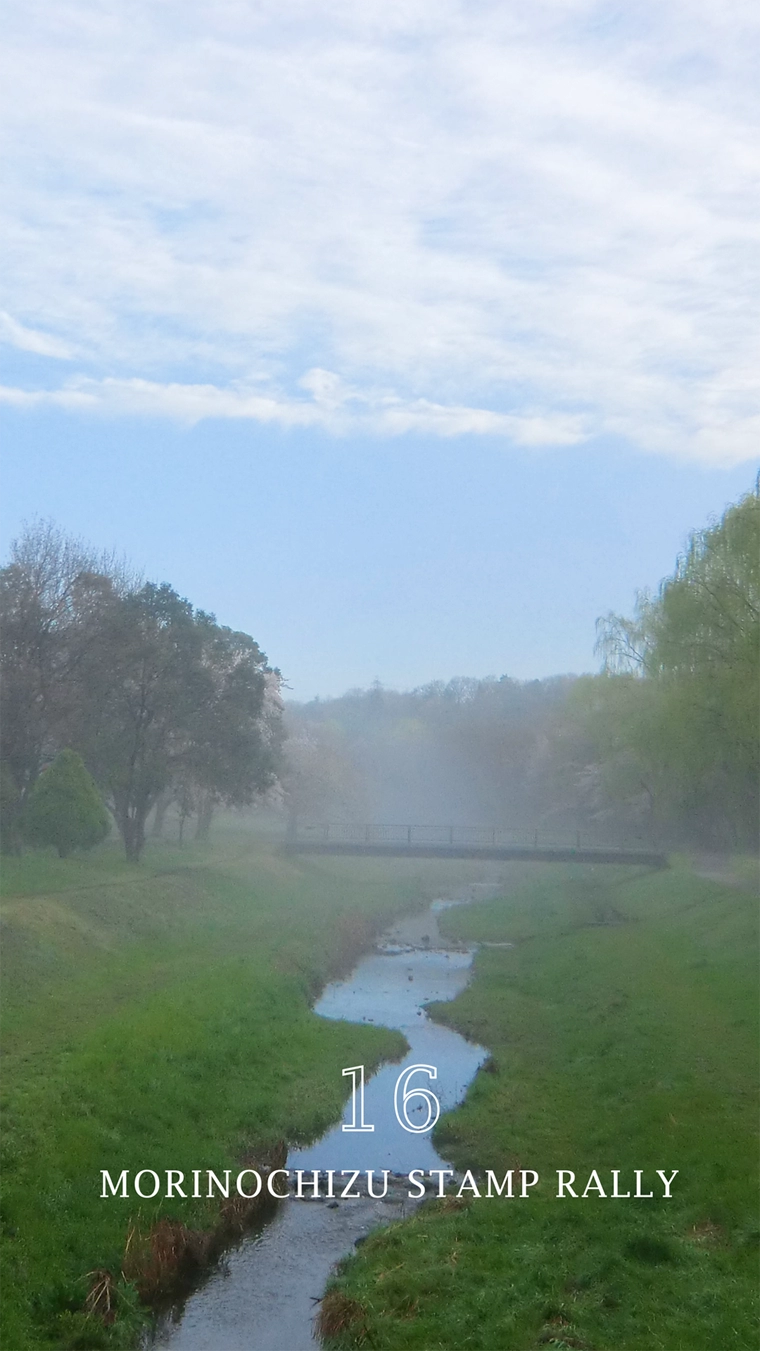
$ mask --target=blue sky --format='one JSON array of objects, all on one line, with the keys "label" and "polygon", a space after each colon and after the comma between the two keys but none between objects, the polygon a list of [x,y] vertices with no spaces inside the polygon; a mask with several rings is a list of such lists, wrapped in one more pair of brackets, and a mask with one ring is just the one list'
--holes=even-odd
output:
[{"label": "blue sky", "polygon": [[628,6],[572,0],[298,2],[193,4],[10,0],[2,63],[7,171],[0,226],[6,263],[0,298],[0,426],[4,447],[3,550],[24,519],[40,513],[97,544],[126,552],[140,568],[257,637],[301,698],[379,680],[405,686],[455,674],[527,676],[593,668],[593,621],[608,608],[631,609],[634,587],[658,584],[689,532],[751,486],[760,452],[758,8],[700,0]]}]

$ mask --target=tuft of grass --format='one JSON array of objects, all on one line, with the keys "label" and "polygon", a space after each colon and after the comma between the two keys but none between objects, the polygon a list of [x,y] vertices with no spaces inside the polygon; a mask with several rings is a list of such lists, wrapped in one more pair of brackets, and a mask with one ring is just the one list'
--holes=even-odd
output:
[{"label": "tuft of grass", "polygon": [[332,1290],[327,1293],[321,1302],[315,1322],[315,1332],[322,1338],[334,1338],[348,1334],[352,1339],[352,1345],[363,1346],[367,1340],[367,1311],[364,1305],[336,1290]]}]

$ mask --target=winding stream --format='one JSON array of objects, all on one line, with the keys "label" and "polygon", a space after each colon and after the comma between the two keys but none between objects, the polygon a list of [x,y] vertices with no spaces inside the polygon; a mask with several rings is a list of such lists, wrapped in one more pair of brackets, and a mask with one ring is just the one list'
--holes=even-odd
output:
[{"label": "winding stream", "polygon": [[[327,985],[314,1010],[324,1017],[372,1023],[402,1030],[410,1049],[402,1061],[383,1066],[365,1085],[365,1121],[375,1124],[373,1133],[343,1133],[340,1122],[310,1147],[290,1151],[286,1166],[292,1170],[387,1169],[395,1173],[451,1167],[434,1149],[429,1135],[416,1135],[402,1129],[394,1114],[393,1093],[403,1067],[420,1063],[438,1067],[434,1084],[421,1075],[414,1081],[434,1090],[444,1112],[459,1102],[488,1052],[426,1017],[425,1003],[453,999],[466,985],[475,949],[445,947],[436,919],[440,910],[493,892],[494,886],[474,885],[460,901],[434,901],[426,912],[405,918],[384,934],[375,951],[364,957],[346,979]],[[338,1201],[287,1198],[277,1205],[274,1215],[233,1249],[195,1292],[159,1319],[148,1346],[182,1351],[315,1351],[311,1321],[333,1265],[374,1228],[412,1212],[416,1204],[408,1199],[406,1178],[379,1201],[366,1196]],[[349,1102],[344,1120],[351,1119]]]}]

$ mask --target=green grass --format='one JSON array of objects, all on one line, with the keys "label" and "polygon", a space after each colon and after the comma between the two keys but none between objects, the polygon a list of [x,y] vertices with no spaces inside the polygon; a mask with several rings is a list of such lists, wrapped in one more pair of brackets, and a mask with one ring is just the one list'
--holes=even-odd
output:
[{"label": "green grass", "polygon": [[[516,944],[512,949],[481,949],[473,982],[456,1001],[434,1007],[435,1016],[493,1051],[493,1060],[477,1077],[464,1104],[439,1122],[435,1144],[462,1170],[533,1168],[542,1183],[528,1199],[430,1202],[411,1220],[374,1235],[344,1266],[334,1288],[364,1311],[357,1322],[328,1343],[332,1348],[370,1345],[377,1351],[471,1347],[489,1351],[526,1351],[546,1345],[601,1351],[753,1351],[757,1344],[757,966],[756,899],[744,891],[693,877],[684,867],[655,875],[598,867],[521,872],[514,890],[503,899],[447,912],[442,922],[452,937]],[[678,1171],[671,1200],[556,1199],[556,1169],[570,1168],[585,1182],[591,1170],[621,1169],[622,1191],[634,1169]]]},{"label": "green grass", "polygon": [[8,1351],[133,1344],[142,1317],[132,1291],[121,1285],[118,1320],[109,1330],[79,1315],[94,1269],[120,1272],[128,1226],[169,1215],[197,1228],[212,1225],[217,1211],[211,1202],[100,1200],[100,1170],[228,1168],[279,1139],[308,1142],[338,1117],[347,1092],[342,1067],[398,1056],[405,1045],[397,1032],[318,1019],[308,1006],[325,979],[346,969],[391,919],[436,894],[451,865],[365,860],[285,859],[268,843],[240,830],[222,833],[212,847],[152,847],[139,868],[124,864],[115,845],[66,861],[42,852],[7,861],[3,871],[3,1031],[4,1047],[2,1169],[3,1345]]}]

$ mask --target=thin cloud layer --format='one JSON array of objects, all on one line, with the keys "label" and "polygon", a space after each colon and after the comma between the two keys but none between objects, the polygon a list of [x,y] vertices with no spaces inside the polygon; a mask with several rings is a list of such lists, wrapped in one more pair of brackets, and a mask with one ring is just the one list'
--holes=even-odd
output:
[{"label": "thin cloud layer", "polygon": [[[646,449],[728,466],[758,454],[759,170],[756,81],[758,22],[755,6],[677,2],[629,7],[578,0],[373,3],[176,3],[122,5],[11,3],[2,74],[10,148],[2,222],[7,267],[0,338],[29,359],[0,400],[182,418],[237,417],[344,432],[360,426],[384,435],[482,433],[525,445],[567,445],[610,432]],[[56,379],[49,361],[69,364]]]}]

